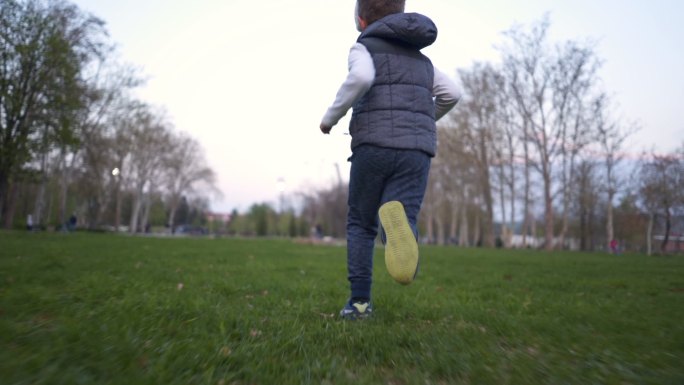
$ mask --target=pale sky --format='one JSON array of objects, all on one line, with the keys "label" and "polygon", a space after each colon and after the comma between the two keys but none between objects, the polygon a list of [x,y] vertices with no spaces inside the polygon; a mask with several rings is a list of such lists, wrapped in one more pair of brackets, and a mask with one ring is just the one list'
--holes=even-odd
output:
[{"label": "pale sky", "polygon": [[[176,128],[187,132],[203,144],[210,166],[216,171],[224,199],[211,204],[215,211],[245,210],[254,202],[278,203],[278,179],[285,179],[287,193],[317,188],[335,182],[335,163],[340,166],[344,180],[348,179],[349,137],[347,133],[348,117],[344,118],[328,137],[320,133],[317,125],[346,75],[348,51],[358,35],[353,22],[354,0],[182,0],[76,0],[75,4],[106,21],[111,40],[116,43],[122,60],[140,67],[149,80],[138,94],[141,99],[165,108]],[[684,22],[684,0],[530,0],[515,2],[508,0],[407,0],[407,11],[422,13],[432,18],[440,29],[437,43],[423,51],[443,71],[456,77],[456,69],[469,67],[476,61],[498,62],[500,54],[493,48],[504,40],[501,33],[517,23],[530,24],[550,12],[552,40],[593,38],[598,41],[597,53],[605,62],[600,74],[606,90],[613,95],[623,118],[640,122],[642,130],[632,138],[631,151],[636,153],[646,148],[669,152],[684,143]]]}]

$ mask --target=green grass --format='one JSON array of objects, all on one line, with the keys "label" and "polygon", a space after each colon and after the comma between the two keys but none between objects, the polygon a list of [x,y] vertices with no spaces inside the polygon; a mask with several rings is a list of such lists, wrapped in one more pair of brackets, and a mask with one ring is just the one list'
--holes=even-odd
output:
[{"label": "green grass", "polygon": [[285,241],[182,239],[149,239],[107,235],[0,233],[0,384],[407,384],[684,384],[684,260],[680,257],[656,258],[637,255],[613,256],[601,254],[559,253],[423,247],[420,278],[408,288],[394,283],[385,272],[381,251],[376,252],[374,294],[375,315],[370,321],[344,322],[336,317],[347,296],[345,248],[301,245]]}]

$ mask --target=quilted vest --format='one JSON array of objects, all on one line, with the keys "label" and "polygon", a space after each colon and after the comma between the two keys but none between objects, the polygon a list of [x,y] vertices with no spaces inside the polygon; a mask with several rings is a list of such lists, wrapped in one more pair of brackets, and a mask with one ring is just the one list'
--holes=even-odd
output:
[{"label": "quilted vest", "polygon": [[388,16],[373,23],[359,36],[358,41],[366,47],[372,57],[375,69],[375,79],[369,91],[354,105],[350,126],[350,133],[352,137],[352,150],[359,145],[368,144],[388,148],[420,150],[434,157],[436,149],[435,105],[433,99],[434,69],[431,61],[419,51],[436,40],[437,30],[433,22],[425,16],[414,13],[401,13]]}]

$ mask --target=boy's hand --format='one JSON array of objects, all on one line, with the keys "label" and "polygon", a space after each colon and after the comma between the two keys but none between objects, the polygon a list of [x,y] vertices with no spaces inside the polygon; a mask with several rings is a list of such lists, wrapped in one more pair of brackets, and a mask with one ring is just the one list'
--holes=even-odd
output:
[{"label": "boy's hand", "polygon": [[323,134],[329,134],[332,128],[332,127],[327,126],[322,123],[320,125],[320,129]]}]

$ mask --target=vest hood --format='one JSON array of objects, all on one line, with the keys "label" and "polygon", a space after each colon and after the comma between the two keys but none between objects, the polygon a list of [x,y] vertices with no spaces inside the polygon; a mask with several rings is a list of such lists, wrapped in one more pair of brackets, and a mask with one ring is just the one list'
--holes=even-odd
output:
[{"label": "vest hood", "polygon": [[387,16],[369,25],[359,38],[371,37],[397,41],[420,50],[434,43],[437,37],[437,28],[431,19],[423,15],[416,13],[395,13]]}]

